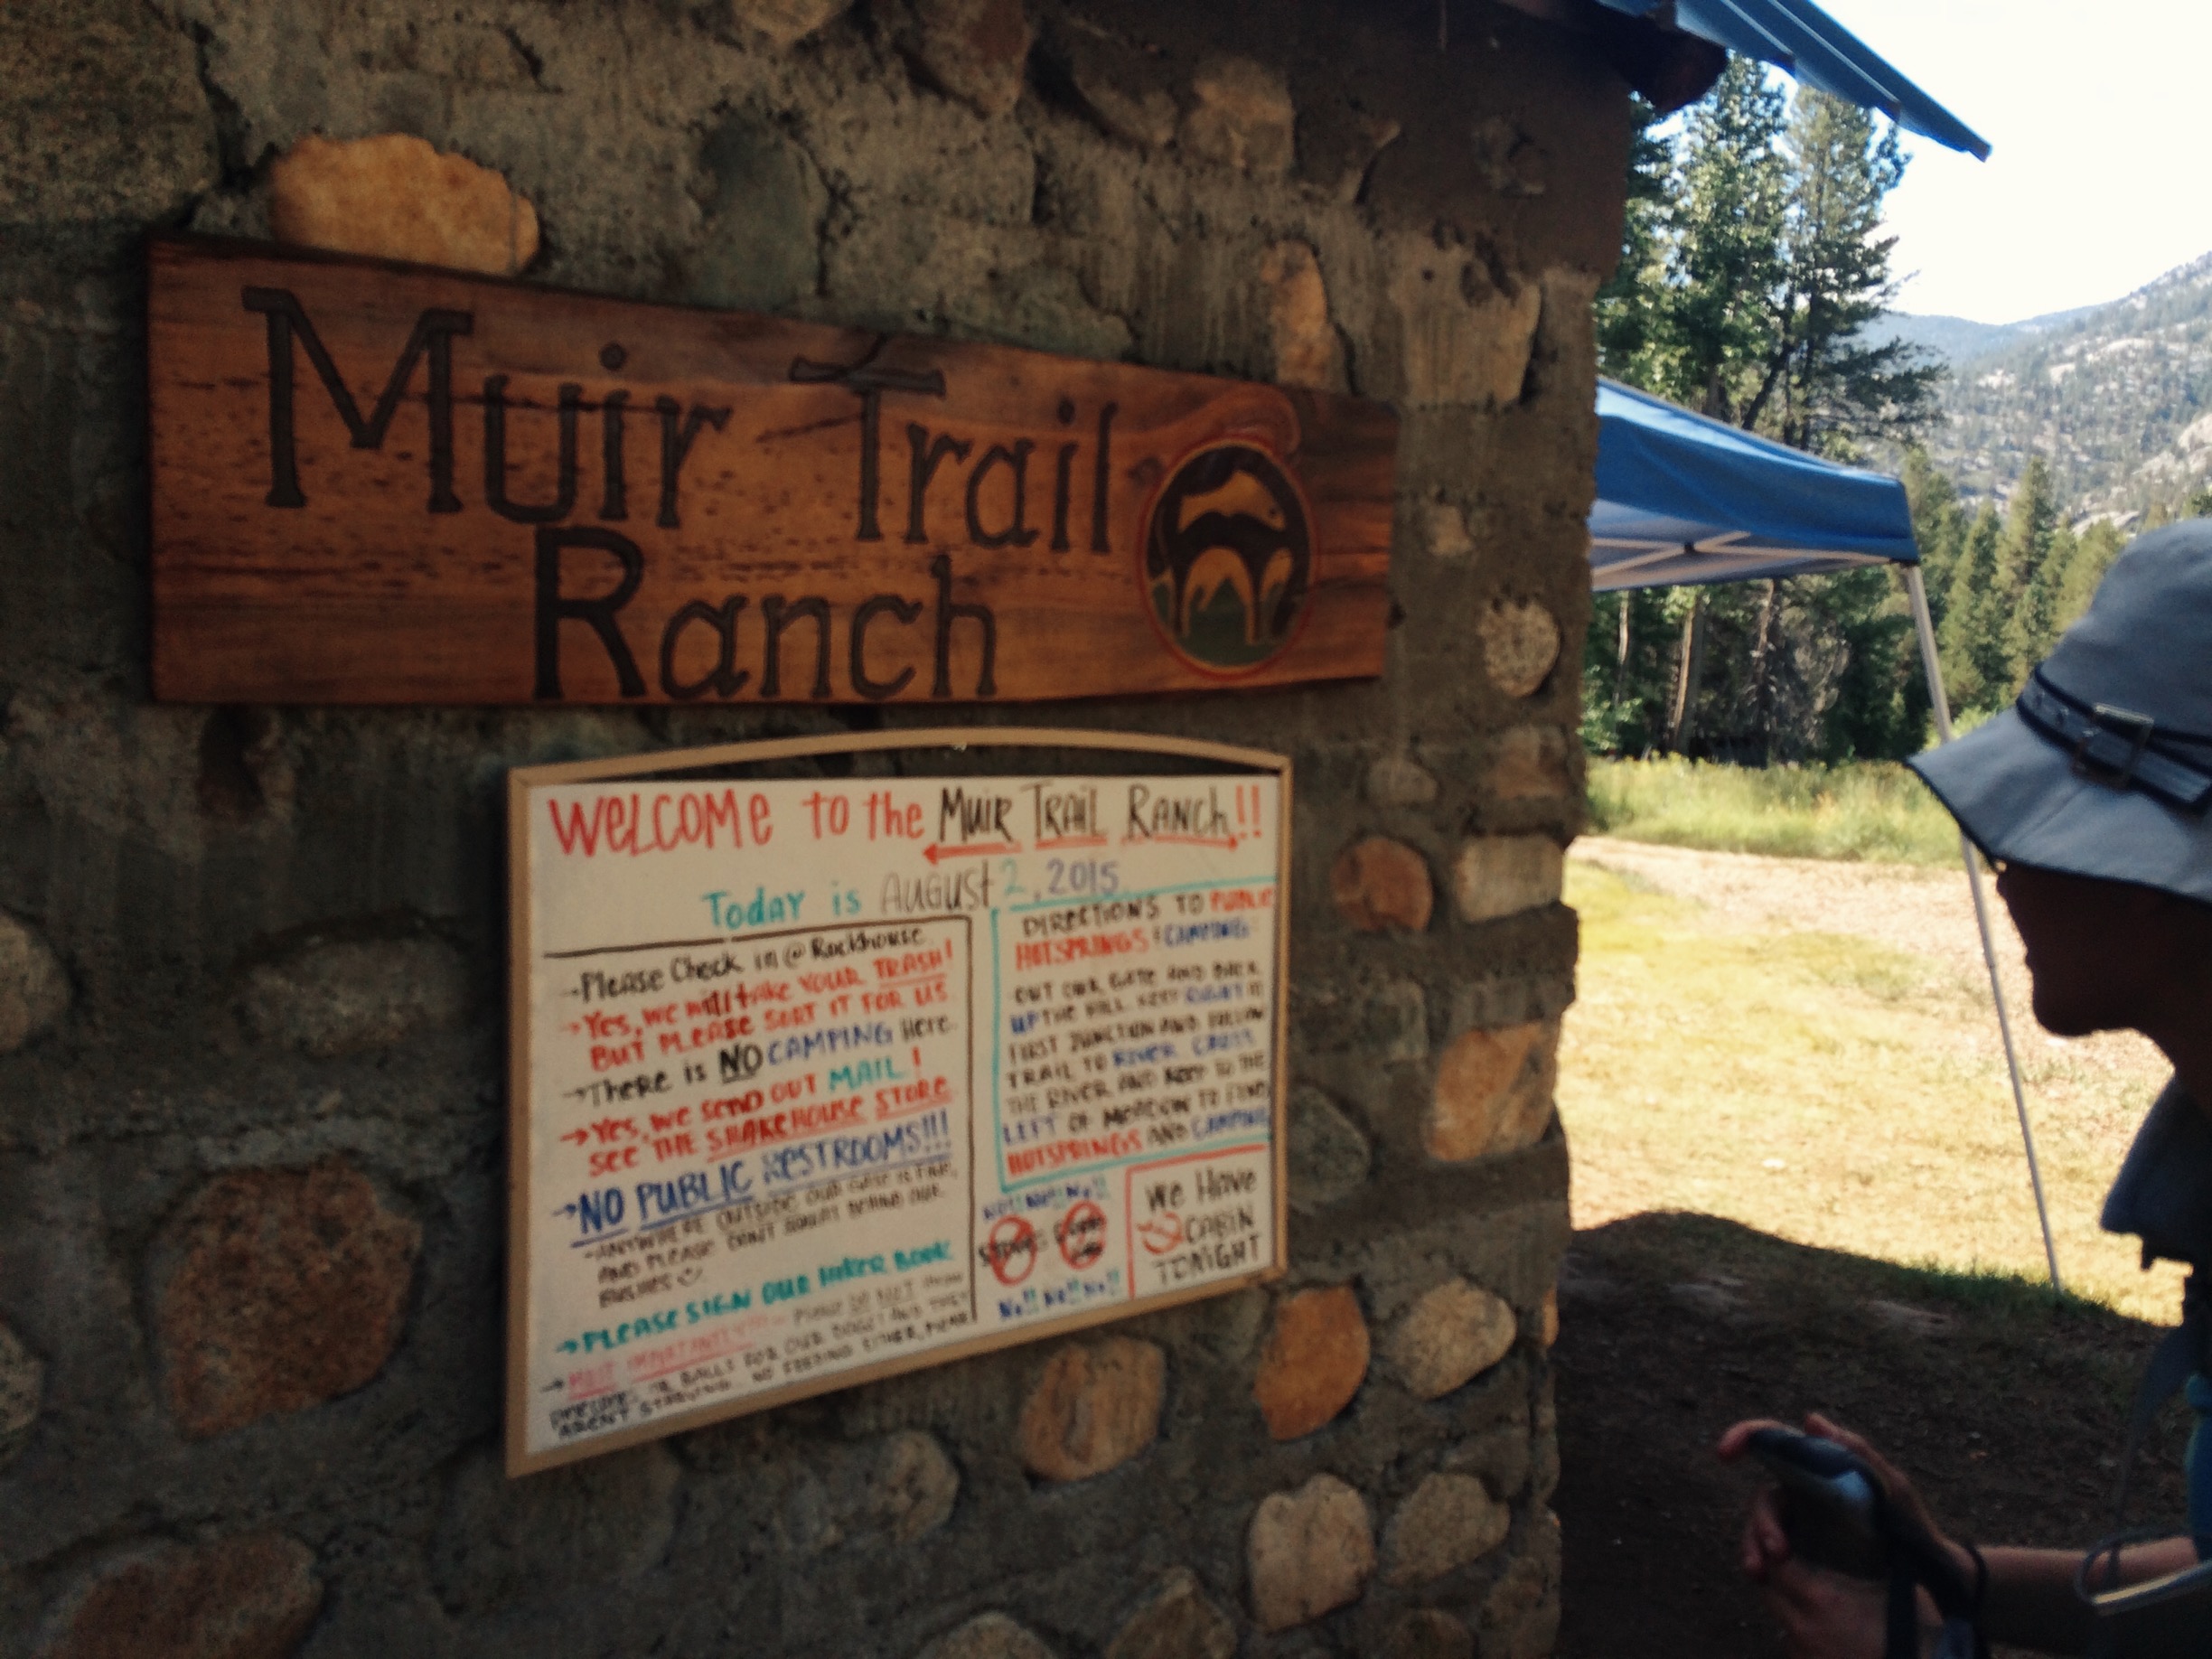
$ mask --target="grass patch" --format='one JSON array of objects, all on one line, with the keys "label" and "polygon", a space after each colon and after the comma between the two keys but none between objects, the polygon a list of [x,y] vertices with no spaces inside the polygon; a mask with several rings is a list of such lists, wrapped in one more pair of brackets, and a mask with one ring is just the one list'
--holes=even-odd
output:
[{"label": "grass patch", "polygon": [[1591,829],[1625,839],[1711,850],[1823,858],[1938,865],[1954,862],[1959,855],[1955,823],[1922,783],[1898,764],[1860,762],[1835,766],[1744,767],[1667,757],[1641,760],[1593,759],[1589,765],[1588,799]]},{"label": "grass patch", "polygon": [[[1950,967],[1852,935],[1745,927],[1679,896],[1637,891],[1609,870],[1578,859],[1569,863],[1565,897],[1581,914],[1579,1000],[1566,1017],[1558,1097],[1574,1160],[1573,1209],[1579,1229],[1650,1211],[1701,1211],[1786,1240],[1892,1263],[1927,1292],[1960,1300],[2049,1298],[2029,1180],[1984,990]],[[2178,1307],[2179,1270],[2141,1272],[2132,1242],[2097,1230],[2101,1196],[2149,1100],[2137,1079],[2075,1066],[2036,1036],[2029,1052],[2039,1148],[2062,1267],[2070,1290],[2138,1317],[2171,1321]]]}]

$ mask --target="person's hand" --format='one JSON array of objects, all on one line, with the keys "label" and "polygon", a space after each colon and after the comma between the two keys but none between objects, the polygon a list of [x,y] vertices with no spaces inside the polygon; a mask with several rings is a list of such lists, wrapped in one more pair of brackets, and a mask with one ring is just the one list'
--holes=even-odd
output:
[{"label": "person's hand", "polygon": [[[1820,1569],[1794,1558],[1782,1519],[1778,1488],[1768,1487],[1755,1499],[1741,1542],[1741,1563],[1746,1575],[1762,1587],[1765,1602],[1784,1630],[1790,1659],[1880,1659],[1885,1643],[1886,1587]],[[1858,1457],[1875,1473],[1891,1505],[1919,1523],[1942,1549],[1968,1571],[1965,1551],[1945,1537],[1908,1478],[1861,1437],[1813,1413],[1804,1420],[1804,1432],[1834,1441]],[[1723,1435],[1717,1450],[1729,1462],[1742,1457],[1755,1430],[1786,1427],[1769,1419],[1736,1423]]]},{"label": "person's hand", "polygon": [[1767,1488],[1756,1496],[1742,1538],[1741,1561],[1745,1574],[1760,1586],[1764,1602],[1784,1634],[1788,1659],[1882,1659],[1886,1637],[1886,1587],[1810,1565],[1793,1557],[1782,1521],[1777,1488]]}]

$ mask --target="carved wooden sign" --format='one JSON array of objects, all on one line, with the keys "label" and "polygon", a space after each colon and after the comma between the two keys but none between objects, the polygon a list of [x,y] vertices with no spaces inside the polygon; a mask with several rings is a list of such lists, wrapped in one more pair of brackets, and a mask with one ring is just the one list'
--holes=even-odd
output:
[{"label": "carved wooden sign", "polygon": [[969,344],[594,297],[447,272],[203,239],[154,243],[149,299],[155,691],[168,700],[313,703],[971,702],[1254,688],[1380,673],[1382,663],[1396,420],[1383,406],[1308,391]]}]

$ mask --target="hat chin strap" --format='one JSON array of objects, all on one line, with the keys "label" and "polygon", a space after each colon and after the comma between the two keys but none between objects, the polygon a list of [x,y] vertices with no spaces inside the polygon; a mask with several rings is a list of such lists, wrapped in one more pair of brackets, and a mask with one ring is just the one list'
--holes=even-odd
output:
[{"label": "hat chin strap", "polygon": [[2189,754],[2183,748],[2212,749],[2212,737],[2160,730],[2151,717],[2108,705],[2086,703],[2055,686],[2038,667],[2020,693],[2014,707],[2021,720],[2039,736],[2069,752],[2075,773],[2116,790],[2136,789],[2183,811],[2201,815],[2212,801],[2212,755]]}]

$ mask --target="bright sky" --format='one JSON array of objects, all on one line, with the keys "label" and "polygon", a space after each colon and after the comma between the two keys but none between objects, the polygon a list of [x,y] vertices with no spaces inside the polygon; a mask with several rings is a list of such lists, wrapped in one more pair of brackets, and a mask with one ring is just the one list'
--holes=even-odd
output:
[{"label": "bright sky", "polygon": [[2212,250],[2212,192],[2203,183],[2212,140],[2207,119],[2207,66],[2212,63],[2212,5],[2193,0],[1818,0],[1830,14],[1993,145],[1991,159],[1982,163],[1907,133],[1911,166],[1890,202],[1898,271],[1917,273],[1903,289],[1899,308],[2001,323],[2118,298],[2165,271]]}]

